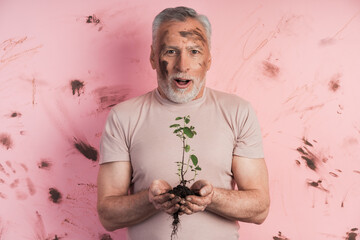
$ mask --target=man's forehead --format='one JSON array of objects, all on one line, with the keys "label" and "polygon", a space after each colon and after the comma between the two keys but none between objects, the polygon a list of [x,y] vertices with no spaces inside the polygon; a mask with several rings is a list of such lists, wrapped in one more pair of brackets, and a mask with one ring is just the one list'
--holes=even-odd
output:
[{"label": "man's forehead", "polygon": [[159,28],[159,32],[161,32],[168,33],[172,31],[183,30],[193,30],[195,29],[199,31],[203,34],[205,33],[205,30],[203,26],[198,20],[190,18],[188,18],[184,21],[170,21],[162,23]]},{"label": "man's forehead", "polygon": [[179,38],[185,38],[190,39],[194,41],[200,41],[202,46],[206,46],[208,45],[207,38],[205,33],[205,29],[199,21],[195,19],[188,18],[186,21],[172,21],[163,23],[160,27],[158,31],[158,40],[159,38],[158,44],[162,45],[166,42],[170,40],[170,38],[174,40],[174,38],[172,37]]}]

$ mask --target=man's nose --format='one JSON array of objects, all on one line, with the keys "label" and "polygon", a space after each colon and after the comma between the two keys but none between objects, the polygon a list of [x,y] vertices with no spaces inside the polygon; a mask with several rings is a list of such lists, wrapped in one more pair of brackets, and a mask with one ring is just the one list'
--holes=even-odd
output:
[{"label": "man's nose", "polygon": [[190,68],[190,63],[191,65],[189,57],[185,54],[184,53],[180,53],[178,56],[177,61],[175,67],[178,72],[187,72]]}]

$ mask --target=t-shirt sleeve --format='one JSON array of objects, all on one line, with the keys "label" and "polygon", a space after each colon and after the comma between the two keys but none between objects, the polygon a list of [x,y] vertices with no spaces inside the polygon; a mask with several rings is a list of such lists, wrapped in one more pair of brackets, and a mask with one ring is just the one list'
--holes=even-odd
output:
[{"label": "t-shirt sleeve", "polygon": [[246,103],[245,107],[241,110],[240,108],[236,117],[236,123],[238,128],[237,131],[236,141],[233,154],[238,156],[250,158],[264,158],[262,139],[262,136],[259,123],[255,112],[250,104]]},{"label": "t-shirt sleeve", "polygon": [[123,124],[120,122],[118,117],[113,109],[109,113],[102,135],[100,143],[100,157],[99,164],[111,162],[122,161],[130,161],[128,146],[126,139],[126,135],[125,133]]}]

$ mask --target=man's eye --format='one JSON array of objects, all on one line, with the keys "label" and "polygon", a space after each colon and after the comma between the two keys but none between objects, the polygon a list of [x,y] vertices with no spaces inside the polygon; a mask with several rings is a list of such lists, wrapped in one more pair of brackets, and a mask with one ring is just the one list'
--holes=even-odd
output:
[{"label": "man's eye", "polygon": [[173,55],[177,52],[174,50],[168,50],[167,49],[166,54],[171,55]]},{"label": "man's eye", "polygon": [[201,52],[198,50],[191,50],[192,55],[193,54],[197,54]]}]

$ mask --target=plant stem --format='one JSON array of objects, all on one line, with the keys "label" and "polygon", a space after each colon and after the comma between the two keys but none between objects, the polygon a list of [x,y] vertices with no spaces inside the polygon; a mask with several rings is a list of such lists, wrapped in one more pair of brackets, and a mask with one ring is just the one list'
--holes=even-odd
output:
[{"label": "plant stem", "polygon": [[[181,172],[181,182],[184,187],[186,183],[186,182],[184,178],[184,162],[185,146],[185,137],[183,136],[182,140],[183,144],[183,152],[182,157]],[[182,134],[184,135],[184,133]]]}]

